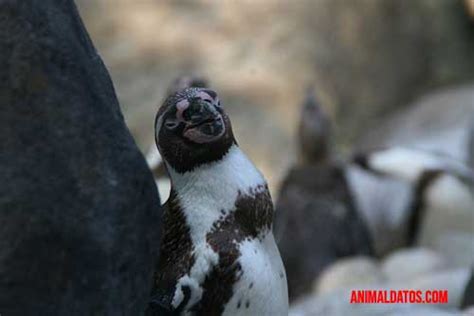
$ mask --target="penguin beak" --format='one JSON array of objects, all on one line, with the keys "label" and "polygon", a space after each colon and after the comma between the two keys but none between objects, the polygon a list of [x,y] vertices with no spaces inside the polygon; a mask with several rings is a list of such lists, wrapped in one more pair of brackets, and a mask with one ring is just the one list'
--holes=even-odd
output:
[{"label": "penguin beak", "polygon": [[201,99],[198,98],[190,100],[189,105],[182,113],[182,119],[185,123],[185,127],[183,132],[183,136],[196,143],[202,144],[212,142],[219,139],[225,133],[225,124],[221,113],[210,103]]}]

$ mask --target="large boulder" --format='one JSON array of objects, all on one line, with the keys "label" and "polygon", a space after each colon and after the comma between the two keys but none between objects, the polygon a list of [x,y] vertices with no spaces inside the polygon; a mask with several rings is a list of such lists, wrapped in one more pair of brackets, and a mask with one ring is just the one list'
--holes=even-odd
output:
[{"label": "large boulder", "polygon": [[467,283],[466,284],[462,298],[461,305],[462,308],[471,306],[474,307],[474,269],[472,272],[471,270],[471,275]]},{"label": "large boulder", "polygon": [[159,249],[160,217],[160,202],[153,179],[124,122],[109,75],[88,36],[72,0],[0,0],[0,144],[0,228],[0,314],[5,315],[141,315],[151,287],[153,266]]},{"label": "large boulder", "polygon": [[370,287],[370,285],[382,283],[384,280],[384,276],[377,261],[372,258],[361,256],[352,256],[354,257],[340,259],[325,269],[318,279],[315,283],[315,292],[318,295],[334,292],[341,289],[352,287],[361,286]]},{"label": "large boulder", "polygon": [[359,151],[378,147],[399,146],[407,146],[436,152],[474,166],[474,82],[450,88],[438,90],[425,95],[381,122],[372,129],[363,134],[357,145]]},{"label": "large boulder", "polygon": [[436,87],[473,80],[474,61],[471,56],[474,45],[474,32],[462,1],[441,0],[437,1],[426,0],[410,1],[383,0],[379,1],[363,0],[350,1],[338,0],[323,0],[321,1],[309,1],[298,21],[303,25],[301,30],[312,30],[314,33],[305,34],[311,43],[315,76],[321,94],[327,97],[328,102],[334,106],[338,124],[342,126],[341,132],[346,141],[353,139],[358,133],[366,130],[366,125],[377,121],[422,93]]},{"label": "large boulder", "polygon": [[429,275],[435,275],[440,271],[448,267],[448,260],[440,254],[432,250],[423,248],[404,248],[392,253],[383,259],[381,266],[382,271],[388,281],[397,282],[411,280],[417,277]]}]

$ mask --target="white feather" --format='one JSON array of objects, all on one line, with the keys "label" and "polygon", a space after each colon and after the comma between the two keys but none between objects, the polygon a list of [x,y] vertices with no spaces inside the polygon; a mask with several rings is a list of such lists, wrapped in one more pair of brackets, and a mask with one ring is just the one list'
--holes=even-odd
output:
[{"label": "white feather", "polygon": [[288,312],[288,301],[286,276],[282,261],[271,231],[268,231],[262,240],[254,239],[246,240],[241,243],[239,247],[241,255],[239,260],[242,270],[242,274],[239,280],[234,286],[234,293],[237,293],[227,304],[223,314],[228,316],[261,315],[286,316]]}]

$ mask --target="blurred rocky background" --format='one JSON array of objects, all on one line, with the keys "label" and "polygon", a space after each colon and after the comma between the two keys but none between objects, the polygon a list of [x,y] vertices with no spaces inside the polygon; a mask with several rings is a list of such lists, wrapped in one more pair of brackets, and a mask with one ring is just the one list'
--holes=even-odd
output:
[{"label": "blurred rocky background", "polygon": [[[334,141],[338,157],[348,171],[348,183],[360,216],[364,218],[372,234],[374,255],[345,257],[333,262],[315,279],[306,295],[293,299],[292,315],[397,315],[409,313],[413,315],[453,315],[470,313],[462,302],[474,293],[466,291],[474,262],[474,206],[472,202],[472,183],[456,177],[438,158],[442,156],[472,169],[474,158],[474,5],[472,0],[437,0],[401,1],[397,0],[205,1],[76,0],[87,27],[112,76],[125,119],[140,148],[145,153],[154,145],[153,128],[154,116],[170,83],[181,74],[197,74],[205,76],[217,91],[232,120],[239,143],[265,175],[277,201],[280,184],[288,170],[297,160],[297,129],[304,92],[312,85],[323,108],[333,122]],[[364,175],[364,185],[359,184],[361,170],[350,164],[350,154],[388,146],[410,146],[437,155],[423,161],[420,168],[426,171],[435,166],[447,175],[446,181],[457,181],[467,201],[458,213],[450,213],[460,199],[455,190],[441,190],[448,193],[441,206],[425,200],[425,209],[436,209],[435,223],[463,223],[463,230],[429,235],[433,243],[406,243],[406,229],[412,206],[420,192],[419,179],[412,180],[389,178],[384,185],[373,175]],[[391,306],[349,305],[348,290],[365,286],[380,288],[434,288],[449,289],[450,303],[442,306]],[[388,222],[392,217],[385,212],[397,213],[396,225]],[[365,185],[369,183],[379,191],[369,194]],[[406,161],[401,160],[397,166],[404,169]]]},{"label": "blurred rocky background", "polygon": [[[453,86],[474,79],[474,20],[470,19],[466,3],[460,0],[414,1],[381,0],[255,1],[187,1],[77,0],[78,5],[92,38],[111,73],[126,120],[140,147],[145,151],[153,142],[153,117],[169,82],[178,75],[193,72],[205,75],[219,92],[233,120],[239,142],[263,171],[274,190],[288,165],[294,158],[294,134],[302,95],[308,85],[315,84],[316,90],[337,126],[337,139],[343,150],[383,119],[410,106],[411,102],[426,92],[446,86]],[[441,109],[448,112],[449,104]]]}]

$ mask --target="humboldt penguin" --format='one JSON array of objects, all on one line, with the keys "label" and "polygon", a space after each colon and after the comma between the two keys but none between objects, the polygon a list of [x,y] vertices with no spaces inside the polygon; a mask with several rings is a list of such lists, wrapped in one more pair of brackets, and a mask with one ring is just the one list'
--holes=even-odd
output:
[{"label": "humboldt penguin", "polygon": [[[403,147],[389,147],[356,154],[353,159],[356,164],[382,178],[391,178],[401,180],[410,185],[412,191],[411,202],[407,204],[406,214],[408,214],[406,242],[407,246],[416,245],[435,248],[439,245],[441,239],[454,232],[460,232],[472,233],[474,218],[474,173],[468,166],[445,155],[415,148]],[[399,197],[393,197],[394,201]]]},{"label": "humboldt penguin", "polygon": [[239,147],[233,135],[231,124],[215,91],[202,88],[188,88],[169,96],[159,110],[156,117],[155,130],[156,143],[172,182],[171,193],[164,210],[164,228],[159,261],[157,266],[147,315],[288,315],[288,297],[285,271],[272,232],[273,206],[265,179]]},{"label": "humboldt penguin", "polygon": [[289,171],[281,186],[276,206],[276,225],[275,229],[281,254],[287,272],[290,300],[294,299],[311,290],[313,284],[323,269],[340,258],[355,255],[372,255],[371,239],[368,230],[362,218],[358,215],[346,182],[344,171],[344,164],[334,157],[331,138],[331,122],[316,98],[314,91],[309,89],[301,109],[301,117],[298,131],[299,151],[299,163]]}]

